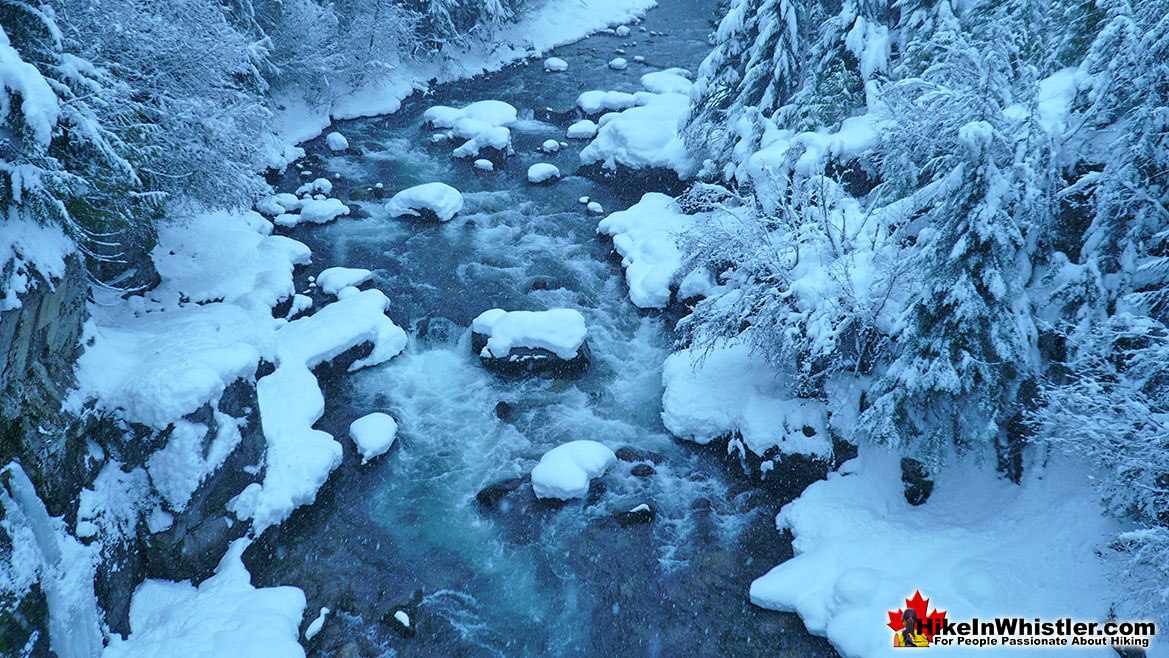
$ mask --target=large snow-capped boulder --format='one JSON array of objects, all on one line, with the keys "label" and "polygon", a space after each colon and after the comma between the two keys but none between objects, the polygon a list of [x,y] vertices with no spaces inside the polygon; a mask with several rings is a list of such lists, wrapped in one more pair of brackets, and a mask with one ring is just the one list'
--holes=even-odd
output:
[{"label": "large snow-capped boulder", "polygon": [[395,194],[385,206],[393,217],[407,216],[424,217],[432,217],[443,222],[451,220],[464,206],[463,194],[452,186],[439,182],[432,182],[408,188]]},{"label": "large snow-capped boulder", "polygon": [[689,111],[690,97],[678,93],[656,94],[640,91],[636,96],[637,106],[604,115],[598,120],[599,128],[596,138],[579,153],[582,164],[586,166],[594,165],[610,171],[617,171],[620,166],[629,169],[652,168],[670,170],[679,175],[687,175],[693,167],[682,139],[680,125]]},{"label": "large snow-capped boulder", "polygon": [[533,489],[538,498],[553,498],[565,500],[584,497],[588,492],[591,480],[604,474],[609,467],[616,462],[615,453],[608,447],[598,442],[589,440],[579,440],[560,445],[545,453],[531,473]]},{"label": "large snow-capped boulder", "polygon": [[587,366],[589,357],[586,340],[587,330],[583,316],[574,309],[555,309],[544,311],[507,311],[497,308],[482,313],[472,322],[472,351],[479,355],[484,365],[505,372],[525,372],[567,374],[578,372]]},{"label": "large snow-capped boulder", "polygon": [[423,113],[424,122],[431,128],[449,130],[449,136],[457,137],[467,141],[453,151],[456,158],[471,158],[483,154],[488,157],[506,158],[507,149],[510,145],[511,134],[507,126],[517,121],[517,112],[514,106],[499,100],[485,100],[472,103],[462,108],[456,108],[445,106],[433,106]]}]

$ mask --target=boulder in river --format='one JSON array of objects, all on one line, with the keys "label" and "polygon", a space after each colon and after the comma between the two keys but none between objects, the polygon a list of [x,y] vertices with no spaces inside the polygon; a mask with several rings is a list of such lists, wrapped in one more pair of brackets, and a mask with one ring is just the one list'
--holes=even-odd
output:
[{"label": "boulder in river", "polygon": [[493,309],[480,314],[472,324],[472,351],[479,355],[484,366],[505,373],[522,373],[568,375],[580,373],[589,364],[589,349],[585,339],[587,332],[582,315],[573,309],[555,309],[538,312]]}]

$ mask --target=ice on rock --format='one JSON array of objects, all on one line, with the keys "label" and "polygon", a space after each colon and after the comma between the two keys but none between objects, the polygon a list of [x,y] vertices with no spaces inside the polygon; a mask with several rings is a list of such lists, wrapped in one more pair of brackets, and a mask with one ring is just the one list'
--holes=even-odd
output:
[{"label": "ice on rock", "polygon": [[490,160],[484,159],[476,159],[473,164],[474,168],[481,171],[485,171],[489,172],[494,170],[494,164]]},{"label": "ice on rock", "polygon": [[591,139],[595,137],[599,128],[596,123],[588,119],[584,119],[576,122],[569,126],[567,130],[566,136],[571,139]]},{"label": "ice on rock", "polygon": [[350,435],[363,459],[363,464],[383,454],[391,448],[394,442],[398,428],[396,421],[389,415],[379,412],[375,412],[362,417],[352,422],[349,428]]},{"label": "ice on rock", "polygon": [[287,586],[256,588],[251,583],[251,576],[240,558],[251,540],[239,539],[233,542],[215,570],[215,574],[196,587],[188,581],[147,580],[134,590],[129,612],[130,634],[124,638],[114,633],[101,658],[169,658],[175,656],[190,658],[251,658],[258,655],[273,658],[304,658],[304,650],[297,641],[298,631],[306,603],[305,596],[299,588]]},{"label": "ice on rock", "polygon": [[473,321],[472,331],[488,338],[479,355],[486,358],[504,358],[515,348],[547,349],[563,360],[571,360],[577,356],[587,334],[587,328],[581,312],[571,309],[555,309],[537,312],[527,311],[506,311],[497,308],[482,313]]},{"label": "ice on rock", "polygon": [[671,295],[671,283],[684,262],[684,256],[678,245],[679,236],[693,225],[694,218],[683,213],[671,197],[660,193],[646,193],[639,202],[626,210],[613,213],[598,223],[598,233],[611,236],[616,250],[622,257],[631,301],[640,308],[663,308],[668,305]]},{"label": "ice on rock", "polygon": [[464,202],[463,195],[452,186],[439,182],[432,182],[405,189],[394,195],[387,204],[387,209],[393,217],[408,216],[421,216],[423,211],[431,213],[440,221],[449,221],[463,208]]},{"label": "ice on rock", "polygon": [[560,178],[560,171],[556,166],[548,163],[537,163],[530,166],[527,173],[527,178],[530,183],[539,184],[555,180]]},{"label": "ice on rock", "polygon": [[352,286],[357,286],[372,279],[372,273],[369,269],[359,268],[333,267],[321,272],[315,281],[325,294],[336,295],[344,288]]},{"label": "ice on rock", "polygon": [[708,351],[695,348],[684,349],[669,356],[664,365],[662,378],[664,390],[662,418],[667,429],[675,436],[701,444],[737,433],[747,449],[760,457],[773,447],[783,454],[798,454],[825,459],[831,457],[832,445],[826,429],[826,408],[821,401],[797,397],[791,380],[779,373],[764,359],[752,353],[746,343],[721,343]]},{"label": "ice on rock", "polygon": [[327,134],[325,138],[327,147],[334,152],[339,152],[347,150],[349,147],[349,143],[346,137],[340,133],[335,131]]},{"label": "ice on rock", "polygon": [[691,73],[685,69],[675,68],[663,70],[644,74],[640,79],[641,86],[647,91],[656,94],[664,94],[673,93],[689,95],[693,84],[689,79]]},{"label": "ice on rock", "polygon": [[560,144],[557,140],[553,139],[548,139],[543,142],[540,149],[546,153],[554,153],[558,152],[561,148]]},{"label": "ice on rock", "polygon": [[622,70],[626,69],[628,65],[627,60],[621,57],[617,57],[609,61],[608,65],[610,69],[617,70]]},{"label": "ice on rock", "polygon": [[562,72],[568,70],[568,63],[563,59],[556,57],[549,57],[543,62],[544,70],[550,72]]},{"label": "ice on rock", "polygon": [[602,475],[616,460],[616,455],[610,448],[598,442],[589,440],[577,440],[558,446],[544,454],[531,473],[533,490],[538,498],[553,498],[565,500],[583,497],[588,493],[591,480]]}]

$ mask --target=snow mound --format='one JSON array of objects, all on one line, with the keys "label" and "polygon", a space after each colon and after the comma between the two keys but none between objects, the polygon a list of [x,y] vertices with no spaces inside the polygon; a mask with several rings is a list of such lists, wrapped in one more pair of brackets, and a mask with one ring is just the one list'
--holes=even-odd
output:
[{"label": "snow mound", "polygon": [[646,193],[639,202],[626,210],[613,213],[599,222],[598,233],[612,236],[614,247],[622,257],[631,301],[640,308],[665,308],[671,299],[671,283],[683,263],[683,255],[678,246],[678,237],[694,223],[694,217],[683,214],[672,198],[660,193]]},{"label": "snow mound", "polygon": [[376,412],[362,417],[352,422],[349,428],[350,435],[363,459],[363,464],[387,452],[395,441],[398,425],[392,417],[384,413]]},{"label": "snow mound", "polygon": [[251,583],[251,577],[242,561],[242,555],[250,540],[238,539],[232,543],[213,575],[197,587],[187,581],[179,582],[147,580],[136,588],[130,606],[130,635],[124,638],[114,634],[101,658],[168,658],[176,655],[191,658],[250,658],[257,655],[275,658],[303,658],[305,654],[297,639],[299,625],[307,602],[300,588],[287,586],[256,588]]},{"label": "snow mound", "polygon": [[600,163],[606,168],[615,170],[618,164],[634,169],[647,168],[670,168],[683,177],[693,168],[678,127],[689,111],[689,97],[678,93],[660,94],[641,93],[637,100],[644,104],[601,117],[597,137],[580,152],[581,162],[586,165]]},{"label": "snow mound", "polygon": [[693,83],[689,80],[690,74],[688,70],[677,68],[666,69],[666,70],[647,73],[641,76],[640,83],[646,91],[656,94],[666,94],[673,93],[689,95]]},{"label": "snow mound", "polygon": [[344,287],[357,286],[372,279],[372,273],[369,269],[358,268],[332,267],[324,270],[317,276],[316,283],[323,292],[330,295],[337,295]]},{"label": "snow mound", "polygon": [[322,194],[327,195],[331,193],[333,188],[332,182],[326,178],[318,178],[310,182],[303,184],[296,189],[296,195],[305,195]]},{"label": "snow mound", "polygon": [[340,133],[335,131],[327,134],[325,138],[326,144],[329,149],[334,152],[339,152],[347,150],[349,147],[349,143],[346,137]]},{"label": "snow mound", "polygon": [[282,214],[295,212],[299,210],[302,204],[302,200],[292,193],[285,192],[267,197],[256,204],[256,210],[265,215],[271,217]]},{"label": "snow mound", "polygon": [[627,60],[621,57],[617,57],[609,61],[608,66],[610,69],[617,70],[624,70],[627,68],[628,64]]},{"label": "snow mound", "polygon": [[561,148],[560,144],[557,140],[553,139],[548,139],[543,142],[540,148],[543,152],[548,153],[554,153],[558,152]]},{"label": "snow mound", "polygon": [[537,163],[530,166],[527,173],[528,182],[538,184],[543,183],[560,178],[560,171],[556,166],[546,163]]},{"label": "snow mound", "polygon": [[631,31],[629,27],[625,25],[621,25],[615,28],[615,35],[619,37],[626,37],[630,35]]},{"label": "snow mound", "polygon": [[616,460],[615,453],[603,444],[588,440],[579,440],[560,445],[545,453],[531,472],[533,489],[537,497],[544,498],[570,499],[584,497],[588,492],[590,481],[602,475]]},{"label": "snow mound", "polygon": [[452,135],[468,141],[454,151],[455,157],[464,158],[478,155],[483,148],[490,147],[501,151],[507,148],[510,143],[510,131],[505,127],[517,121],[517,110],[512,106],[502,101],[494,100],[485,100],[472,103],[460,109],[444,106],[435,106],[426,110],[423,115],[424,120],[430,127],[438,129],[450,129]]},{"label": "snow mound", "polygon": [[578,97],[577,104],[586,114],[591,115],[599,114],[606,111],[613,111],[622,110],[634,107],[635,103],[634,95],[626,92],[593,90],[581,93]]},{"label": "snow mound", "polygon": [[544,62],[543,66],[545,71],[552,72],[562,72],[568,70],[568,63],[563,59],[556,57],[549,57]]},{"label": "snow mound", "polygon": [[464,202],[463,195],[452,186],[439,182],[432,182],[405,189],[394,195],[387,204],[387,208],[392,216],[420,216],[422,211],[432,212],[439,221],[448,221],[463,209]]},{"label": "snow mound", "polygon": [[[827,637],[844,657],[899,656],[886,623],[889,610],[898,610],[917,590],[953,622],[1007,615],[1031,618],[1105,619],[1114,590],[1095,551],[1117,530],[1102,514],[1097,495],[1084,475],[1065,462],[1035,471],[1018,486],[996,476],[991,469],[959,464],[938,474],[931,498],[918,508],[908,504],[902,492],[898,454],[863,445],[859,457],[843,465],[840,471],[808,487],[799,498],[781,509],[776,526],[793,531],[795,556],[754,581],[750,589],[751,602],[768,609],[798,612],[810,632]],[[995,647],[995,656],[1035,656],[1035,648]],[[1074,654],[1102,658],[1116,655],[1109,647],[1079,648]]]},{"label": "snow mound", "polygon": [[588,119],[584,119],[576,122],[568,127],[566,135],[569,139],[591,139],[595,137],[599,128],[596,123]]},{"label": "snow mound", "polygon": [[485,148],[490,148],[500,151],[505,151],[511,143],[511,134],[509,129],[505,127],[492,127],[476,133],[470,139],[453,151],[454,158],[468,158],[476,156]]},{"label": "snow mound", "polygon": [[302,199],[299,214],[287,213],[278,215],[272,220],[275,224],[286,227],[291,227],[303,223],[310,223],[321,224],[330,222],[341,216],[350,215],[350,209],[338,199],[333,198],[325,199]]},{"label": "snow mound", "polygon": [[555,309],[537,312],[525,311],[506,311],[497,308],[482,313],[473,322],[471,331],[489,337],[479,356],[487,358],[505,358],[512,349],[517,347],[546,349],[562,359],[569,360],[576,357],[587,335],[587,328],[583,317],[578,311],[571,309]]},{"label": "snow mound", "polygon": [[[741,343],[721,344],[708,352],[692,349],[680,350],[666,358],[662,377],[664,389],[662,418],[667,429],[675,436],[701,444],[738,432],[746,448],[761,458],[770,448],[777,448],[783,454],[799,454],[828,459],[832,453],[832,445],[826,430],[826,410],[822,402],[794,397],[792,384],[762,358],[751,354],[747,346]],[[733,447],[739,439],[732,439]]]},{"label": "snow mound", "polygon": [[490,160],[484,159],[476,159],[473,164],[473,165],[477,170],[490,172],[494,170],[494,164]]}]

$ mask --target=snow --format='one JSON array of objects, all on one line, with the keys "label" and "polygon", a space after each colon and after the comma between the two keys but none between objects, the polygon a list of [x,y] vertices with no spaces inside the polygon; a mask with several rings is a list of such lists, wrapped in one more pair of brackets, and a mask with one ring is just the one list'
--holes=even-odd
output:
[{"label": "snow", "polygon": [[673,93],[689,95],[693,84],[689,79],[691,73],[685,69],[671,68],[666,70],[647,73],[641,76],[640,83],[646,91],[656,94],[666,94]]},{"label": "snow", "polygon": [[586,209],[589,214],[594,215],[600,215],[604,213],[604,208],[600,203],[591,201],[586,204]]},{"label": "snow", "polygon": [[171,509],[177,512],[185,509],[191,497],[205,478],[218,469],[241,442],[242,438],[237,421],[229,415],[214,411],[215,426],[213,439],[204,440],[209,431],[206,426],[184,420],[175,420],[165,447],[155,452],[146,460],[146,469],[155,488]]},{"label": "snow", "polygon": [[393,615],[395,619],[405,627],[409,629],[411,622],[409,615],[406,612],[401,610],[397,610]]},{"label": "snow", "polygon": [[693,167],[680,133],[680,124],[689,112],[689,96],[677,93],[657,94],[640,92],[636,99],[639,105],[617,113],[602,116],[597,137],[580,152],[581,163],[587,165],[601,162],[605,168],[614,169],[619,165],[635,169],[650,167],[671,169],[684,177]]},{"label": "snow", "polygon": [[556,57],[549,57],[544,62],[544,70],[550,72],[562,72],[568,70],[568,63],[563,59]]},{"label": "snow", "polygon": [[479,155],[483,148],[492,148],[498,151],[505,151],[511,143],[511,134],[509,129],[505,127],[491,127],[474,134],[474,136],[453,151],[454,158],[468,158]]},{"label": "snow", "polygon": [[561,148],[560,144],[557,140],[553,139],[548,139],[543,142],[540,148],[543,152],[548,153],[554,153],[558,152]]},{"label": "snow", "polygon": [[510,143],[511,133],[506,126],[517,122],[517,110],[512,106],[502,101],[494,100],[482,100],[470,104],[462,108],[454,108],[446,106],[434,106],[426,110],[423,114],[424,121],[433,128],[450,129],[452,135],[468,141],[453,151],[455,157],[464,158],[478,155],[483,148],[490,147],[501,151],[506,149]]},{"label": "snow", "polygon": [[392,216],[420,216],[422,210],[433,212],[439,221],[449,221],[463,208],[464,202],[463,195],[452,186],[439,182],[432,182],[411,187],[399,192],[392,197],[386,206]]},{"label": "snow", "polygon": [[124,638],[114,634],[101,658],[161,658],[175,656],[190,658],[250,658],[257,655],[275,658],[304,658],[304,651],[297,641],[298,629],[306,604],[303,592],[299,588],[285,586],[257,588],[251,584],[251,576],[242,561],[242,555],[250,540],[238,539],[233,542],[216,569],[215,574],[196,587],[188,581],[177,582],[147,580],[136,588],[130,606],[130,635]]},{"label": "snow", "polygon": [[32,290],[38,278],[48,282],[51,288],[54,280],[65,276],[66,258],[76,250],[75,245],[58,225],[43,225],[18,213],[10,213],[0,224],[0,311],[8,311],[21,307],[20,296]]},{"label": "snow", "polygon": [[481,356],[487,358],[502,358],[507,356],[512,349],[517,347],[547,349],[566,361],[575,358],[588,332],[581,312],[571,309],[555,309],[544,311],[506,311],[497,308],[481,313],[472,323],[472,331],[487,336],[488,342],[481,352]]},{"label": "snow", "polygon": [[12,104],[14,93],[20,100],[20,115],[34,142],[41,148],[48,148],[60,114],[58,100],[49,82],[45,79],[34,65],[24,62],[20,55],[12,45],[4,30],[0,30],[0,107],[4,107],[4,114],[7,115]]},{"label": "snow", "polygon": [[660,193],[646,193],[639,202],[626,210],[613,213],[599,222],[598,233],[611,236],[616,250],[622,257],[631,301],[640,308],[663,308],[668,305],[671,295],[671,283],[683,263],[684,257],[678,246],[678,237],[693,224],[694,218],[683,213],[671,197]]},{"label": "snow", "polygon": [[624,110],[633,107],[635,103],[634,95],[626,92],[593,90],[581,93],[577,99],[577,104],[586,114],[593,115],[606,111]]},{"label": "snow", "polygon": [[576,122],[570,125],[567,130],[566,135],[569,139],[591,139],[595,137],[599,128],[596,123],[588,119],[584,119]]},{"label": "snow", "polygon": [[297,188],[295,194],[299,196],[320,194],[327,195],[331,193],[333,188],[332,182],[326,178],[318,178],[310,182],[303,184]]},{"label": "snow", "polygon": [[619,57],[609,60],[608,66],[610,69],[617,70],[623,70],[627,68],[628,64],[626,59]]},{"label": "snow", "polygon": [[349,147],[349,143],[346,137],[340,133],[335,131],[327,134],[325,138],[327,147],[334,152],[339,152],[347,150]]},{"label": "snow", "polygon": [[[782,454],[800,454],[828,459],[831,455],[832,445],[827,432],[825,406],[820,401],[795,397],[793,384],[764,359],[751,353],[747,346],[741,343],[715,345],[708,353],[696,348],[683,349],[669,356],[664,365],[662,379],[664,389],[662,419],[667,429],[675,436],[701,444],[737,433],[747,449],[759,456],[776,447]],[[804,427],[814,430],[812,436],[805,436]]]},{"label": "snow", "polygon": [[267,197],[256,204],[257,211],[265,215],[270,217],[282,214],[295,212],[300,209],[302,202],[297,196],[291,193],[283,192]]},{"label": "snow", "polygon": [[372,279],[372,273],[369,269],[359,268],[334,267],[323,270],[317,277],[315,282],[324,293],[337,296],[341,289],[352,286],[358,286]]},{"label": "snow", "polygon": [[481,171],[487,171],[489,172],[494,170],[494,164],[490,160],[484,159],[476,159],[473,164],[474,168]]},{"label": "snow", "polygon": [[543,183],[560,178],[560,171],[556,166],[546,163],[537,163],[530,166],[527,173],[528,182],[537,184]]},{"label": "snow", "polygon": [[[995,476],[993,466],[954,465],[938,474],[931,498],[919,507],[910,506],[903,497],[898,456],[880,448],[862,446],[860,455],[824,480],[810,485],[799,498],[781,509],[776,526],[793,532],[795,556],[751,584],[751,601],[765,608],[798,612],[810,632],[827,637],[844,657],[895,656],[886,617],[918,590],[953,621],[1009,615],[1030,618],[1107,619],[1114,590],[1095,551],[1117,531],[1113,523],[1103,518],[1098,499],[1085,474],[1070,464],[1055,460],[1045,468],[1038,467],[1018,486]],[[1037,653],[1032,649],[996,647],[995,655],[1028,656]],[[1076,656],[1116,656],[1109,647],[1077,650]],[[912,569],[905,565],[911,555]]]},{"label": "snow", "polygon": [[299,214],[288,212],[276,216],[273,221],[275,224],[286,227],[290,227],[303,223],[310,223],[321,224],[330,222],[341,216],[350,215],[350,209],[337,198],[314,199],[302,199]]},{"label": "snow", "polygon": [[627,37],[631,32],[630,28],[625,25],[621,25],[615,28],[615,35],[619,37]]},{"label": "snow", "polygon": [[349,428],[349,433],[363,459],[363,464],[385,453],[394,443],[398,427],[396,421],[389,415],[379,412],[375,412],[362,417],[352,422]]},{"label": "snow", "polygon": [[[878,113],[870,112],[843,120],[838,131],[827,130],[796,133],[790,130],[773,130],[765,133],[759,150],[750,156],[735,174],[737,179],[743,182],[766,186],[773,177],[793,171],[806,175],[817,174],[830,158],[838,162],[845,162],[877,147],[880,143],[883,128],[887,123]],[[789,154],[798,154],[793,163]]]},{"label": "snow", "polygon": [[533,490],[538,498],[548,498],[568,499],[584,497],[588,492],[590,481],[602,475],[616,460],[615,453],[603,444],[589,440],[577,440],[558,446],[545,453],[531,472]]},{"label": "snow", "polygon": [[304,633],[305,640],[312,640],[322,629],[327,617],[331,611],[328,607],[322,607],[317,618],[314,619],[306,629]]}]

